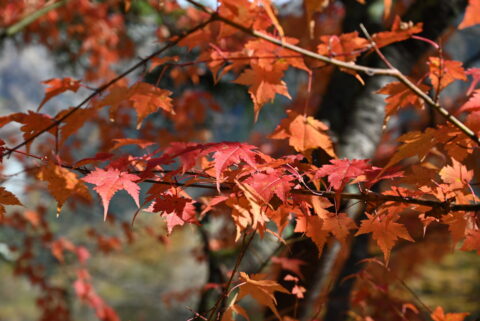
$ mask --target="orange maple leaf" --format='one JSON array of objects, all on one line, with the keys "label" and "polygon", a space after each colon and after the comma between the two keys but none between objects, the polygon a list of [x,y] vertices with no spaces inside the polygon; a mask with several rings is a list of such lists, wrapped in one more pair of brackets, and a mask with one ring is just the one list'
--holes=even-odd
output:
[{"label": "orange maple leaf", "polygon": [[83,182],[78,179],[76,174],[51,162],[50,162],[45,166],[40,168],[40,169],[37,173],[37,178],[48,183],[48,189],[57,202],[57,216],[58,216],[65,202],[71,195],[76,194],[80,195],[85,199],[90,199],[90,195],[87,188]]},{"label": "orange maple leaf", "polygon": [[404,143],[398,149],[385,167],[385,169],[401,161],[410,157],[417,156],[419,160],[423,160],[425,156],[429,154],[436,145],[442,143],[444,144],[452,138],[445,132],[448,132],[448,127],[443,127],[437,129],[427,128],[425,132],[413,131],[405,134],[398,138],[398,141]]},{"label": "orange maple leaf", "polygon": [[450,184],[451,189],[461,189],[467,186],[473,178],[473,170],[468,171],[466,167],[452,157],[452,166],[444,166],[440,172],[440,176],[445,183]]},{"label": "orange maple leaf", "polygon": [[98,107],[110,105],[110,117],[113,119],[118,108],[123,104],[130,102],[137,113],[137,129],[140,127],[144,119],[149,115],[161,109],[171,114],[175,114],[172,104],[170,96],[172,92],[168,90],[162,89],[145,82],[138,82],[129,88],[124,85],[119,85],[110,87],[109,94],[95,104]]},{"label": "orange maple leaf", "polygon": [[104,209],[104,219],[106,219],[110,200],[115,193],[120,190],[126,190],[134,200],[138,208],[139,206],[139,193],[140,187],[134,182],[141,179],[136,175],[121,171],[114,168],[109,168],[106,170],[99,168],[96,169],[81,179],[84,181],[96,185],[95,190],[100,195]]},{"label": "orange maple leaf", "polygon": [[388,266],[391,250],[399,238],[402,238],[409,241],[414,242],[404,225],[395,222],[401,217],[396,213],[388,215],[373,215],[366,213],[368,219],[361,221],[361,226],[355,235],[359,235],[368,233],[372,233],[372,237],[377,243],[384,255],[385,262]]},{"label": "orange maple leaf", "polygon": [[66,78],[56,78],[48,80],[41,82],[49,86],[45,91],[45,96],[37,109],[38,112],[44,104],[52,98],[66,91],[71,91],[75,92],[80,88],[81,82],[68,77]]},{"label": "orange maple leaf", "polygon": [[[61,137],[60,142],[62,144],[72,135],[76,133],[87,121],[92,121],[95,117],[97,112],[97,108],[93,107],[89,108],[84,108],[75,112],[65,119],[64,119],[60,128]],[[63,110],[57,114],[55,118],[59,119],[72,110],[75,107],[70,107],[70,108]]]},{"label": "orange maple leaf", "polygon": [[[5,124],[9,122],[14,121],[23,124],[23,125],[20,129],[23,133],[24,140],[27,140],[39,133],[52,124],[53,124],[54,120],[48,115],[34,112],[30,110],[26,113],[16,113],[5,117]],[[48,132],[53,135],[55,135],[57,128],[51,128]],[[27,152],[29,151],[32,141],[26,144]]]},{"label": "orange maple leaf", "polygon": [[249,86],[249,93],[252,98],[254,105],[254,119],[257,120],[260,111],[264,104],[273,100],[276,94],[280,94],[290,99],[291,99],[286,84],[282,79],[285,70],[288,66],[285,64],[273,64],[271,69],[263,68],[256,64],[252,64],[251,68],[244,71],[235,81],[237,83]]},{"label": "orange maple leaf", "polygon": [[348,216],[344,213],[339,213],[337,214],[333,213],[329,213],[320,216],[323,221],[322,230],[326,231],[334,235],[337,240],[344,245],[346,241],[347,236],[350,234],[350,230],[354,229],[357,227],[354,221]]},{"label": "orange maple leaf", "polygon": [[[422,99],[421,99],[402,83],[400,82],[391,82],[376,92],[379,94],[389,95],[385,100],[386,104],[385,109],[385,122],[388,121],[389,117],[397,113],[401,109],[406,107],[413,106],[416,108],[423,109],[424,107],[424,103]],[[421,84],[417,86],[424,92],[428,91],[429,86]]]},{"label": "orange maple leaf", "polygon": [[318,216],[297,215],[296,220],[296,224],[294,232],[303,233],[313,241],[317,247],[318,251],[318,255],[320,256],[323,250],[323,248],[328,239],[328,231],[323,230],[323,220]]},{"label": "orange maple leaf", "polygon": [[471,251],[475,250],[480,256],[480,230],[476,229],[478,230],[470,230],[468,231],[464,242],[461,248],[459,248],[463,251]]},{"label": "orange maple leaf", "polygon": [[240,290],[238,296],[238,300],[239,300],[248,295],[250,295],[260,304],[269,307],[278,319],[282,319],[276,307],[276,300],[273,292],[280,292],[289,294],[290,292],[276,282],[272,280],[265,280],[266,275],[260,274],[255,274],[250,277],[244,272],[240,272],[240,278],[244,284],[240,286]]},{"label": "orange maple leaf", "polygon": [[467,225],[467,221],[465,217],[465,212],[458,212],[458,213],[442,215],[441,219],[442,223],[447,224],[452,238],[453,247],[464,238]]},{"label": "orange maple leaf", "polygon": [[463,29],[480,23],[480,14],[479,16],[480,8],[480,1],[478,0],[469,0],[468,6],[467,6],[464,17],[462,21],[458,27],[459,29]]},{"label": "orange maple leaf", "polygon": [[408,39],[414,34],[422,32],[422,23],[417,23],[417,24],[402,22],[399,16],[396,16],[393,24],[390,31],[386,31],[377,33],[372,36],[372,38],[378,48],[381,48],[390,44]]},{"label": "orange maple leaf", "polygon": [[170,96],[172,92],[168,90],[162,89],[145,82],[138,82],[129,89],[129,100],[133,102],[133,106],[137,113],[137,128],[139,128],[143,120],[150,114],[159,110],[160,108],[169,113],[174,114]]},{"label": "orange maple leaf", "polygon": [[466,318],[465,317],[469,315],[469,313],[445,313],[442,307],[438,306],[431,314],[431,318],[435,321],[462,321]]},{"label": "orange maple leaf", "polygon": [[310,157],[313,150],[319,148],[323,149],[327,154],[334,158],[336,157],[333,146],[333,144],[328,134],[328,126],[310,116],[301,115],[292,110],[287,110],[287,118],[283,119],[281,122],[270,136],[273,139],[289,139],[289,145],[295,148],[295,150],[304,154],[305,156]]},{"label": "orange maple leaf", "polygon": [[317,46],[317,50],[319,54],[326,56],[335,58],[342,61],[355,61],[356,59],[370,44],[368,40],[364,38],[358,36],[358,32],[351,32],[339,36],[335,35],[331,35],[321,36],[320,39],[321,43]]},{"label": "orange maple leaf", "polygon": [[7,190],[5,188],[0,186],[0,204],[7,205],[22,205],[21,203],[15,195]]},{"label": "orange maple leaf", "polygon": [[466,74],[461,62],[449,60],[445,60],[437,57],[430,57],[428,62],[429,68],[429,77],[432,83],[433,89],[437,91],[440,91],[456,80],[467,80]]}]

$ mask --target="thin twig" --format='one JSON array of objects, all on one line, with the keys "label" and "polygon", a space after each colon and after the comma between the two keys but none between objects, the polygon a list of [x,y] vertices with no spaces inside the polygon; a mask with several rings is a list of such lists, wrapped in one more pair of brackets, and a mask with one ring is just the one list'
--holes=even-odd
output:
[{"label": "thin twig", "polygon": [[377,45],[374,41],[372,37],[370,35],[368,31],[363,24],[360,24],[360,27],[362,31],[370,42],[375,51],[380,58],[387,66],[388,67],[393,70],[397,70],[383,54],[380,50]]},{"label": "thin twig", "polygon": [[23,18],[19,21],[8,27],[4,29],[0,30],[0,40],[5,38],[10,37],[21,31],[28,26],[33,23],[38,19],[45,15],[49,12],[58,8],[66,4],[70,0],[62,0],[45,6],[37,10],[31,14]]},{"label": "thin twig", "polygon": [[[245,233],[244,235],[242,247],[238,257],[237,258],[235,265],[231,273],[231,275],[226,285],[222,294],[217,301],[212,311],[208,317],[208,321],[215,321],[215,316],[220,308],[223,304],[227,298],[233,279],[248,248],[255,235],[255,231],[253,231],[251,237],[247,239],[247,234]],[[220,311],[220,315],[219,315],[218,319],[220,319],[224,311]]]}]

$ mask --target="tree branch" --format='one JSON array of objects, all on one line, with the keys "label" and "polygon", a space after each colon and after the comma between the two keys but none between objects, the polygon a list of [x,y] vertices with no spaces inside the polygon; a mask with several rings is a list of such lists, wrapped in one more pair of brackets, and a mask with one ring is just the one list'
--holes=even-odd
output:
[{"label": "tree branch", "polygon": [[34,22],[41,17],[45,15],[49,12],[58,8],[66,4],[70,0],[61,0],[48,5],[47,5],[37,10],[31,14],[23,18],[19,21],[8,27],[0,30],[0,40],[10,37],[14,35],[22,30]]},{"label": "tree branch", "polygon": [[98,88],[80,103],[60,118],[55,121],[51,124],[33,135],[19,144],[3,153],[2,156],[6,156],[11,154],[14,151],[29,143],[44,133],[58,126],[66,119],[76,112],[89,102],[93,98],[103,92],[111,86],[128,75],[135,70],[145,64],[154,57],[173,47],[186,37],[194,32],[203,28],[216,19],[216,17],[212,16],[207,20],[192,28],[182,34],[169,42],[160,49],[154,52],[145,58],[141,59],[140,61],[129,68],[113,79]]},{"label": "tree branch", "polygon": [[[365,202],[371,202],[381,204],[387,202],[393,202],[420,205],[441,209],[447,212],[452,211],[476,211],[480,210],[480,203],[470,204],[460,204],[446,200],[447,201],[434,200],[397,195],[388,195],[374,192],[367,190],[358,193],[338,192],[323,190],[314,190],[310,188],[301,188],[299,189],[293,189],[289,192],[293,194],[312,195],[324,197],[330,199],[338,199],[338,197],[344,200],[359,200]],[[169,182],[152,179],[146,179],[140,182],[143,182],[189,188],[200,188],[213,190],[217,190],[216,182],[206,184],[194,183]],[[79,172],[86,175],[92,172],[90,169],[83,167],[78,167],[68,164],[62,163],[56,165]],[[43,161],[48,160],[39,156],[11,149],[6,149],[9,153],[14,152]],[[234,184],[233,182],[220,183],[220,190],[226,192],[233,190]],[[132,174],[141,174],[141,171],[128,171]],[[162,170],[161,173],[170,173],[175,171]],[[192,172],[194,177],[197,174]]]},{"label": "tree branch", "polygon": [[346,62],[324,56],[289,43],[249,28],[245,27],[222,16],[203,5],[193,0],[185,0],[216,19],[225,23],[245,33],[301,54],[307,57],[314,59],[342,68],[364,73],[369,76],[382,75],[390,76],[395,78],[402,83],[431,107],[461,131],[478,145],[480,146],[480,139],[475,132],[439,104],[434,101],[429,95],[424,92],[397,69],[385,68],[376,68],[358,65],[352,62]]}]

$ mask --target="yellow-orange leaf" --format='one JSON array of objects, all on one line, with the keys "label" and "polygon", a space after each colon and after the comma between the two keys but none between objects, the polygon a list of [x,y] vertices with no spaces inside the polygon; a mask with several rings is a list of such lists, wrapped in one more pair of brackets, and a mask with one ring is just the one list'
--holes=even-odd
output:
[{"label": "yellow-orange leaf", "polygon": [[256,64],[252,64],[252,69],[245,70],[235,81],[237,83],[249,86],[249,92],[254,104],[254,108],[255,122],[257,119],[260,111],[264,104],[273,100],[276,94],[280,94],[290,99],[291,99],[285,82],[281,80],[283,76],[285,66],[277,64],[270,70],[263,68]]},{"label": "yellow-orange leaf", "polygon": [[323,229],[323,221],[320,217],[316,216],[307,216],[303,215],[301,216],[297,216],[296,224],[294,232],[303,233],[313,241],[317,247],[319,256],[321,255],[324,246],[328,238],[329,232]]},{"label": "yellow-orange leaf", "polygon": [[165,90],[144,82],[139,82],[132,86],[129,91],[130,95],[130,99],[133,103],[133,107],[135,108],[138,117],[137,122],[137,127],[139,127],[144,119],[150,114],[162,109],[167,112],[174,114],[173,108],[170,97],[171,93],[169,90]]},{"label": "yellow-orange leaf", "polygon": [[301,115],[291,110],[287,110],[288,117],[282,120],[270,137],[273,139],[289,139],[289,145],[295,148],[295,150],[302,153],[308,157],[310,157],[312,151],[317,148],[323,149],[326,153],[332,157],[336,157],[333,147],[333,144],[328,134],[328,126],[310,116]]},{"label": "yellow-orange leaf", "polygon": [[466,167],[452,157],[452,166],[444,166],[440,172],[440,176],[444,182],[450,185],[452,189],[460,189],[466,187],[473,178],[473,170],[468,171]]},{"label": "yellow-orange leaf", "polygon": [[49,86],[45,91],[45,96],[37,109],[38,112],[44,104],[52,98],[66,91],[71,91],[76,92],[79,88],[81,84],[80,81],[68,77],[66,78],[56,78],[43,81],[43,83]]},{"label": "yellow-orange leaf", "polygon": [[322,230],[328,231],[335,236],[335,237],[340,243],[345,244],[347,236],[350,234],[350,230],[355,229],[356,225],[353,220],[344,213],[335,214],[333,213],[329,213],[327,214],[321,215],[323,222]]},{"label": "yellow-orange leaf", "polygon": [[[385,100],[386,104],[385,109],[385,119],[386,121],[393,115],[397,113],[400,109],[411,106],[421,109],[424,107],[424,102],[401,82],[391,82],[376,92],[379,94],[384,94],[389,96]],[[430,88],[427,86],[420,83],[419,87],[424,93]]]},{"label": "yellow-orange leaf", "polygon": [[260,274],[252,275],[250,278],[245,272],[240,272],[240,277],[243,282],[246,282],[240,288],[238,298],[239,300],[247,295],[251,295],[259,304],[264,305],[270,308],[273,312],[280,320],[282,319],[276,307],[276,300],[274,296],[274,292],[290,293],[290,292],[276,282],[272,280],[265,280],[265,275]]},{"label": "yellow-orange leaf", "polygon": [[391,250],[399,238],[402,238],[409,241],[414,242],[404,225],[396,222],[399,218],[399,214],[393,214],[385,216],[377,216],[366,213],[368,219],[361,221],[361,225],[356,235],[368,233],[372,233],[372,237],[377,243],[384,255],[385,262],[388,266]]},{"label": "yellow-orange leaf", "polygon": [[466,318],[465,317],[469,315],[469,313],[445,313],[442,307],[438,306],[431,314],[431,318],[435,321],[462,321]]},{"label": "yellow-orange leaf", "polygon": [[452,241],[453,243],[453,247],[464,238],[467,225],[467,221],[465,217],[465,212],[458,212],[456,213],[443,215],[441,219],[442,223],[446,224],[449,226],[448,228],[451,234]]},{"label": "yellow-orange leaf", "polygon": [[172,92],[168,90],[162,89],[145,82],[138,82],[129,88],[123,85],[113,86],[110,89],[109,94],[99,101],[97,107],[110,105],[110,115],[113,120],[116,111],[121,105],[129,102],[137,112],[137,129],[141,126],[143,120],[149,115],[161,109],[169,113],[174,114],[173,108],[170,96]]},{"label": "yellow-orange leaf", "polygon": [[456,80],[467,80],[466,74],[461,62],[441,59],[437,57],[430,57],[428,63],[430,72],[429,77],[432,83],[434,90],[440,91],[446,87],[451,83]]},{"label": "yellow-orange leaf", "polygon": [[51,162],[46,166],[42,167],[37,174],[37,179],[48,182],[48,189],[57,202],[57,215],[59,215],[62,208],[67,199],[74,194],[77,194],[86,199],[90,199],[90,195],[87,188],[83,182],[78,179],[76,174]]}]

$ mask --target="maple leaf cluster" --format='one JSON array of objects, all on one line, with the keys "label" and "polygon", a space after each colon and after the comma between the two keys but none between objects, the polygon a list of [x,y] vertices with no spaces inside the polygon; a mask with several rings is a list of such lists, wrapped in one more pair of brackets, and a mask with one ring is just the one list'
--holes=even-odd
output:
[{"label": "maple leaf cluster", "polygon": [[[373,320],[366,307],[378,293],[388,293],[390,284],[380,284],[378,269],[390,275],[401,271],[395,246],[418,252],[435,232],[448,236],[443,248],[480,252],[480,230],[475,183],[479,172],[476,160],[480,141],[480,113],[479,68],[465,69],[462,62],[449,59],[437,43],[421,36],[423,23],[402,22],[390,0],[385,0],[385,19],[392,22],[389,30],[362,36],[357,32],[338,34],[317,34],[315,26],[333,5],[330,1],[304,1],[304,18],[310,40],[293,38],[270,0],[220,0],[215,11],[192,0],[186,9],[174,1],[145,2],[181,32],[171,37],[167,25],[160,26],[155,34],[161,48],[121,73],[112,65],[133,55],[133,43],[126,26],[129,11],[138,9],[133,1],[60,1],[57,2],[37,1],[34,8],[21,1],[0,6],[0,13],[5,17],[0,26],[8,31],[34,12],[46,12],[26,26],[24,42],[35,36],[52,51],[62,47],[62,38],[79,40],[75,58],[87,63],[82,80],[64,76],[43,81],[46,93],[36,109],[0,116],[0,128],[20,124],[15,129],[22,137],[8,137],[0,141],[1,162],[10,162],[10,155],[25,166],[32,183],[27,189],[42,189],[56,201],[55,212],[60,219],[80,204],[94,204],[93,190],[101,200],[104,221],[116,220],[115,195],[123,189],[133,200],[136,208],[121,226],[123,237],[103,235],[93,229],[86,234],[95,241],[96,249],[108,255],[135,241],[135,227],[147,215],[155,214],[166,224],[161,232],[146,226],[148,233],[166,244],[170,235],[182,227],[200,230],[206,239],[202,259],[212,264],[212,251],[232,246],[240,249],[234,268],[216,286],[221,292],[212,309],[194,315],[206,320],[236,320],[237,316],[250,318],[242,299],[248,295],[279,319],[294,320],[295,313],[278,305],[280,295],[290,295],[299,301],[310,295],[304,268],[311,263],[289,256],[288,251],[271,255],[258,273],[241,271],[241,263],[256,235],[262,241],[270,234],[287,251],[295,237],[312,240],[318,257],[337,247],[340,252],[331,276],[336,279],[342,256],[348,256],[355,237],[368,234],[373,243],[371,254],[382,257],[366,260],[367,267],[353,276],[358,280],[353,301],[357,320]],[[312,117],[314,95],[324,93],[313,82],[322,76],[331,77],[329,66],[335,66],[364,85],[366,76],[388,76],[395,78],[374,93],[385,96],[385,136],[392,119],[400,119],[407,108],[421,116],[433,112],[443,119],[425,129],[417,127],[397,135],[394,148],[381,159],[339,159],[338,141],[326,122]],[[76,276],[72,287],[78,299],[92,308],[99,320],[116,321],[120,317],[95,290],[87,266],[90,250],[65,238],[55,236],[48,220],[49,211],[42,207],[32,210],[6,187],[0,186],[0,226],[25,234],[20,256],[15,262],[15,272],[42,288],[43,320],[69,320],[68,297],[49,280],[35,257],[36,245],[61,264],[70,265]],[[247,91],[253,108],[252,122],[261,121],[261,112],[279,95],[289,99],[285,117],[257,144],[213,139],[207,121],[228,108],[226,100],[199,86],[207,73],[215,84],[230,83]],[[428,42],[436,51],[422,61],[424,76],[402,74],[383,56],[381,48],[406,40]],[[452,107],[440,95],[453,83],[466,81],[473,78],[468,89]],[[53,113],[45,111],[65,92],[83,94],[90,91],[79,105],[59,108]],[[470,0],[459,29],[479,24],[480,0]],[[399,299],[391,304],[389,313],[421,316],[415,305]],[[441,306],[429,312],[432,320],[463,320],[468,313],[446,313]],[[361,65],[362,57],[375,54],[380,56],[387,68],[375,68]],[[293,70],[307,80],[296,88],[287,84],[286,75]],[[203,230],[211,219],[220,221],[217,239]],[[279,279],[280,273],[263,273],[267,264],[286,273]],[[361,208],[362,216],[351,214],[354,204]],[[318,162],[318,154],[324,155],[324,163]],[[146,74],[132,76],[141,68]],[[57,26],[71,20],[63,30]],[[183,48],[174,55],[173,47]]]}]

